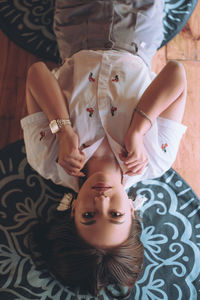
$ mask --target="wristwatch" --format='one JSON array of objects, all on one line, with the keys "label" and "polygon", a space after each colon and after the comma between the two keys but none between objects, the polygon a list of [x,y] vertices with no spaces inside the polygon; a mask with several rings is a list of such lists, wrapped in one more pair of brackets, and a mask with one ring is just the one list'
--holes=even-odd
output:
[{"label": "wristwatch", "polygon": [[54,134],[58,132],[62,126],[66,125],[70,125],[71,127],[71,121],[68,119],[55,119],[57,120],[52,120],[49,125],[50,128],[52,133]]}]

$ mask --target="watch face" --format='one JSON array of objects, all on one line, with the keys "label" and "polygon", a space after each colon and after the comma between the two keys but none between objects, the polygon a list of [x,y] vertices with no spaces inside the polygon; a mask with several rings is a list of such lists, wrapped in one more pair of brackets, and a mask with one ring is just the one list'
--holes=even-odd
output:
[{"label": "watch face", "polygon": [[54,134],[58,132],[59,130],[58,124],[57,124],[56,120],[54,120],[50,122],[50,128],[52,133]]}]

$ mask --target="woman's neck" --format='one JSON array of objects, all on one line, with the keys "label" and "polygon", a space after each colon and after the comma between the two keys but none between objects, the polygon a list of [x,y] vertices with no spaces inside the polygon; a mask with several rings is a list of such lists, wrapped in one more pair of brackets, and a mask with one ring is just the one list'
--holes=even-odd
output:
[{"label": "woman's neck", "polygon": [[120,182],[121,180],[121,170],[119,165],[112,151],[106,137],[103,141],[97,150],[92,157],[88,160],[87,165],[87,177],[92,175],[93,173],[98,172],[103,172],[113,174],[117,176],[119,176]]}]

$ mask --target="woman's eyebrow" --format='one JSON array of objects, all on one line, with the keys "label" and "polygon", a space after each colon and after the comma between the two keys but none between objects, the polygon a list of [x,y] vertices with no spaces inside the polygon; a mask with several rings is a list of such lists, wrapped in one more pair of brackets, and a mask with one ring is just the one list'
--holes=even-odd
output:
[{"label": "woman's eyebrow", "polygon": [[[82,222],[80,221],[81,224],[88,226],[96,223],[96,220],[92,220],[87,222]],[[120,221],[122,222],[114,220],[109,220],[109,222],[114,224],[119,225],[123,224],[125,221]]]}]

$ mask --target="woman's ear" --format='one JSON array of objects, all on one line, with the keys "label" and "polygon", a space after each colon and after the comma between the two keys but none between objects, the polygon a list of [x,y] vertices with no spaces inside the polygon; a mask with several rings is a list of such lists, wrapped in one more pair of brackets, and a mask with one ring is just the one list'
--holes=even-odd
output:
[{"label": "woman's ear", "polygon": [[72,203],[71,210],[71,217],[74,217],[75,211],[75,209],[77,201],[75,198]]},{"label": "woman's ear", "polygon": [[129,198],[128,200],[129,200],[131,211],[131,213],[134,213],[135,208],[134,210],[133,200]]},{"label": "woman's ear", "polygon": [[127,177],[124,173],[123,175],[123,171],[121,174],[122,174],[121,180],[121,184],[125,187],[127,181]]}]

